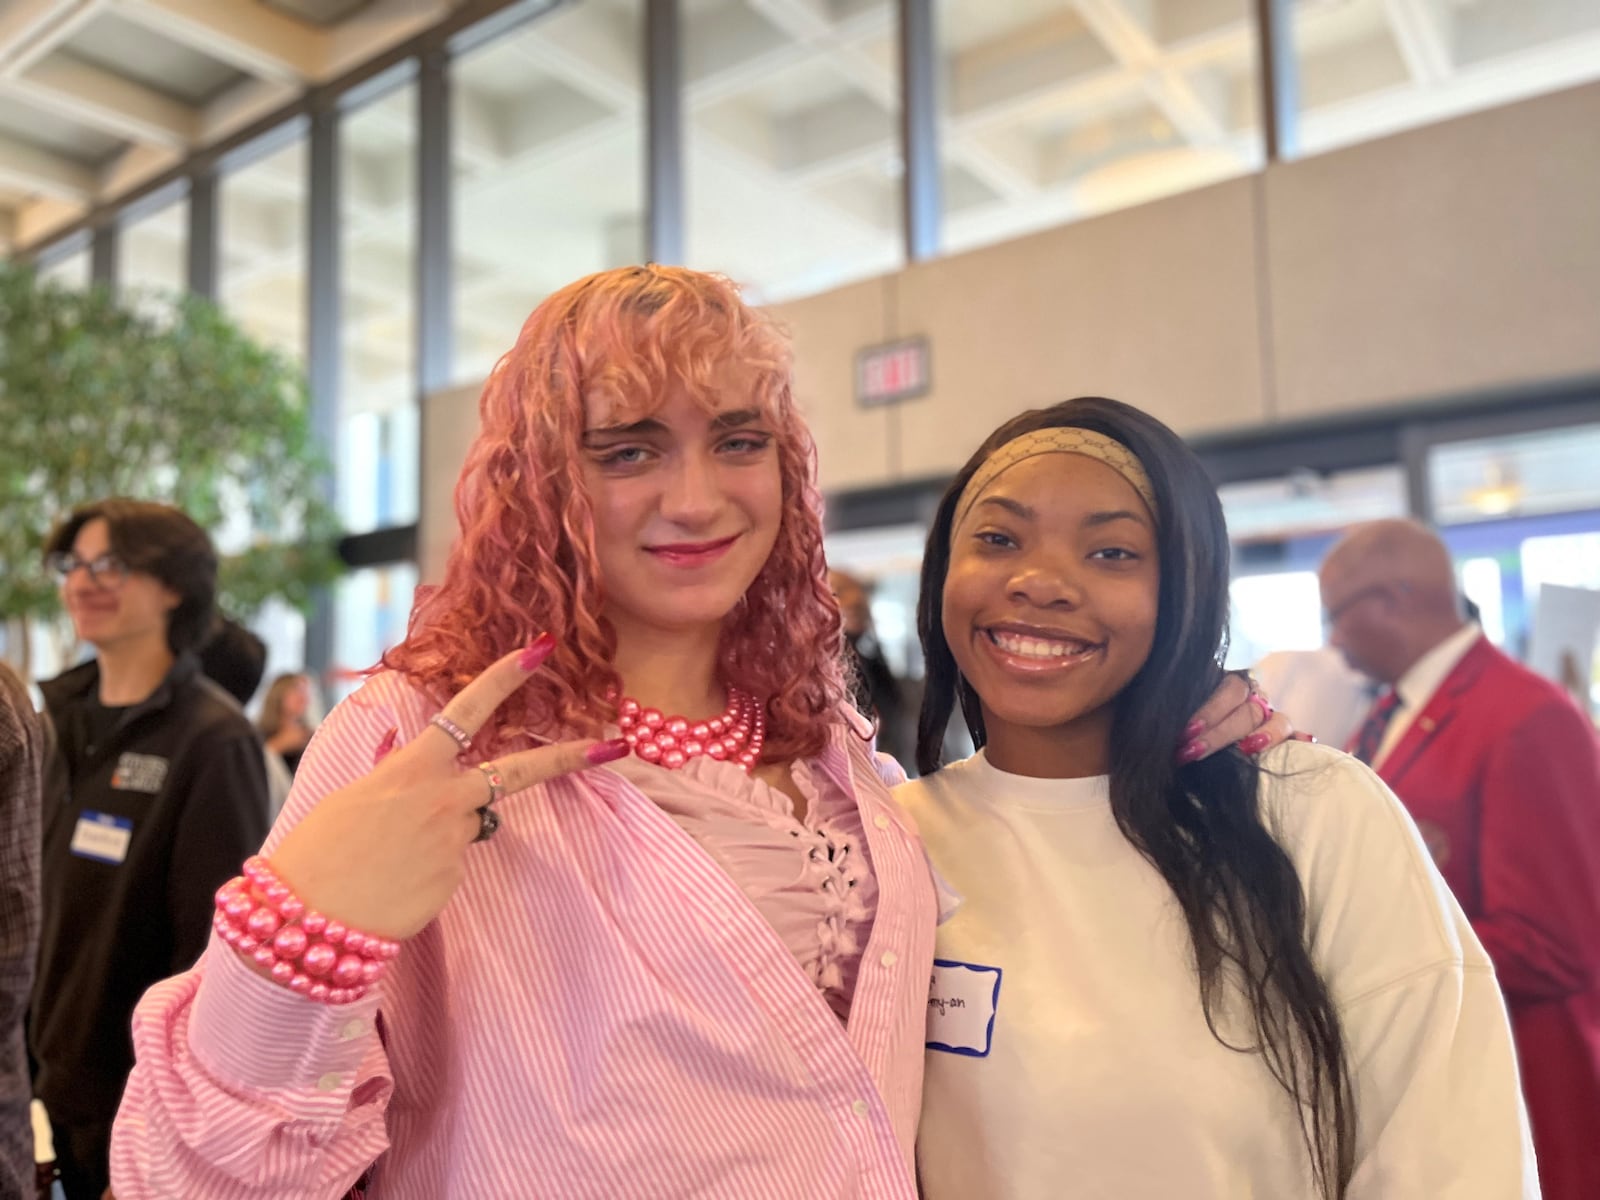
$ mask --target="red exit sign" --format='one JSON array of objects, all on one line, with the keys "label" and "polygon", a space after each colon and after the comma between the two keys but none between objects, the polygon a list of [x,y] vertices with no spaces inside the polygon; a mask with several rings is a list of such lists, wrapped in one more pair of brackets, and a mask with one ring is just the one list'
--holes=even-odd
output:
[{"label": "red exit sign", "polygon": [[931,386],[930,359],[928,341],[922,337],[914,337],[863,349],[856,354],[856,397],[859,405],[865,407],[888,405],[925,394]]}]

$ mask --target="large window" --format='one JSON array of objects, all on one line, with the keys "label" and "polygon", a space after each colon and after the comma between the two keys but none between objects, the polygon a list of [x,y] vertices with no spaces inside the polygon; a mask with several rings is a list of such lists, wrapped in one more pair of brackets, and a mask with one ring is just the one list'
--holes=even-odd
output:
[{"label": "large window", "polygon": [[688,261],[697,267],[725,272],[751,288],[751,297],[767,303],[816,292],[899,267],[903,261],[895,4],[887,0],[852,0],[823,4],[773,4],[747,0],[691,0],[683,5]]},{"label": "large window", "polygon": [[[1600,460],[1600,424],[1578,424],[1561,427],[1440,442],[1428,447],[1425,458],[1433,515],[1456,556],[1466,592],[1484,611],[1483,627],[1514,653],[1529,657],[1530,665],[1560,679],[1561,670],[1548,654],[1552,641],[1571,634],[1572,621],[1541,601],[1542,587],[1551,584],[1600,594],[1600,482],[1594,467]],[[1600,689],[1600,657],[1592,647],[1576,646],[1577,657],[1593,661],[1594,684]],[[1591,674],[1591,661],[1579,664],[1585,678]]]},{"label": "large window", "polygon": [[[308,148],[303,132],[296,126],[284,137],[256,147],[225,170],[218,180],[218,302],[249,335],[301,364],[306,359]],[[269,602],[250,624],[268,645],[267,682],[280,673],[304,670],[306,663],[306,616],[279,601]],[[248,519],[241,510],[217,538],[223,553],[241,551],[253,536]]]},{"label": "large window", "polygon": [[1443,525],[1470,523],[1496,517],[1557,513],[1600,508],[1600,424],[1444,443],[1430,447],[1427,460],[1434,518]]},{"label": "large window", "polygon": [[151,211],[139,214],[121,225],[117,240],[118,263],[117,278],[119,293],[142,310],[160,312],[168,307],[187,290],[188,205],[185,195],[167,197]]},{"label": "large window", "polygon": [[366,670],[376,664],[385,650],[403,639],[418,579],[417,570],[412,563],[396,563],[387,566],[357,570],[344,577],[336,586],[334,623],[335,641],[333,660],[323,681],[324,693],[332,704],[359,687]]},{"label": "large window", "polygon": [[76,289],[86,287],[90,284],[91,270],[90,252],[86,245],[77,249],[53,256],[40,263],[36,272],[39,279],[63,287]]},{"label": "large window", "polygon": [[1329,473],[1302,470],[1283,477],[1225,485],[1219,491],[1233,545],[1234,575],[1231,587],[1231,635],[1228,666],[1248,667],[1275,650],[1311,650],[1323,644],[1324,632],[1317,570],[1330,545],[1347,528],[1355,523],[1406,515],[1404,476],[1398,465]]},{"label": "large window", "polygon": [[339,505],[346,529],[355,533],[410,522],[418,516],[419,414],[415,365],[416,203],[417,93],[412,81],[343,116],[340,140],[342,273],[339,461],[337,465]]},{"label": "large window", "polygon": [[308,182],[307,144],[302,130],[294,129],[286,142],[259,147],[224,172],[219,180],[219,251],[218,284],[220,305],[253,337],[280,350],[296,362],[305,361],[307,328]]},{"label": "large window", "polygon": [[937,6],[942,74],[941,144],[946,247],[955,252],[1202,186],[1251,171],[1262,163],[1254,27],[1249,3],[1189,0],[1136,4],[1088,4],[1067,0],[943,0]]},{"label": "large window", "polygon": [[479,381],[512,344],[524,319],[549,292],[588,273],[643,259],[643,106],[640,73],[641,4],[593,2],[571,6],[529,23],[455,62],[452,79],[455,318],[455,378]]},{"label": "large window", "polygon": [[1300,139],[1302,152],[1314,153],[1600,78],[1600,5],[1593,0],[1344,0],[1314,3],[1308,1],[1294,5],[1301,102]]}]

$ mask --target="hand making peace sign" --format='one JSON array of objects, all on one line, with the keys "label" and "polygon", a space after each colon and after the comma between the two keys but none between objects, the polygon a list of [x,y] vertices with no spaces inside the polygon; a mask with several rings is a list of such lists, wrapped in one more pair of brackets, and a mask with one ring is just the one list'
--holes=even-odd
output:
[{"label": "hand making peace sign", "polygon": [[463,879],[468,848],[498,824],[498,817],[481,815],[486,805],[539,783],[621,757],[628,752],[626,742],[571,741],[520,751],[479,766],[466,757],[465,741],[489,723],[497,708],[538,669],[553,643],[543,637],[528,648],[502,657],[460,691],[418,737],[381,759],[365,777],[322,798],[268,858],[274,870],[308,908],[369,934],[402,941],[420,931],[443,909]]}]

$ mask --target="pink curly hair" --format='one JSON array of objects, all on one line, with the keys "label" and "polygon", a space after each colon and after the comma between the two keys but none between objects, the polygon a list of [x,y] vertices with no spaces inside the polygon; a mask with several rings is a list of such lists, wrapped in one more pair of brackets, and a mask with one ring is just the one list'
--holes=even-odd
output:
[{"label": "pink curly hair", "polygon": [[673,383],[713,404],[713,378],[729,361],[746,364],[757,378],[750,397],[772,423],[780,466],[784,510],[772,555],[723,626],[719,652],[722,680],[768,700],[767,760],[783,761],[820,751],[845,697],[838,609],[827,583],[814,443],[793,402],[788,342],[767,318],[747,306],[730,280],[681,268],[651,265],[602,272],[569,285],[540,303],[487,381],[480,400],[481,427],[456,486],[455,505],[461,533],[448,558],[442,585],[418,592],[406,639],[382,659],[442,702],[494,661],[548,630],[559,640],[552,658],[499,711],[498,731],[482,742],[486,749],[565,729],[591,734],[616,713],[604,696],[622,683],[612,664],[616,638],[602,614],[605,598],[580,455],[587,397],[615,402],[631,422],[651,414]]}]

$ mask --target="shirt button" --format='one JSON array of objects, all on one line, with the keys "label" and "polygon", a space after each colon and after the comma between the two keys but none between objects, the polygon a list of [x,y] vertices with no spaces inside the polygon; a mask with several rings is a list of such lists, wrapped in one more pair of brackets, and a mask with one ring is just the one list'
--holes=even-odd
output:
[{"label": "shirt button", "polygon": [[319,1078],[316,1085],[319,1090],[325,1092],[331,1092],[339,1089],[343,1082],[342,1076],[336,1072],[330,1072]]},{"label": "shirt button", "polygon": [[880,814],[875,817],[873,822],[875,827],[881,830],[889,828],[890,822],[889,817]]},{"label": "shirt button", "polygon": [[852,1110],[855,1115],[859,1117],[865,1117],[869,1114],[870,1108],[869,1104],[864,1100],[857,1099],[852,1105]]},{"label": "shirt button", "polygon": [[339,1035],[341,1040],[346,1041],[354,1040],[362,1036],[367,1032],[369,1027],[367,1022],[360,1018],[355,1018],[346,1023],[341,1029]]},{"label": "shirt button", "polygon": [[885,967],[892,967],[898,960],[898,956],[896,952],[888,951],[881,956],[880,962]]}]

